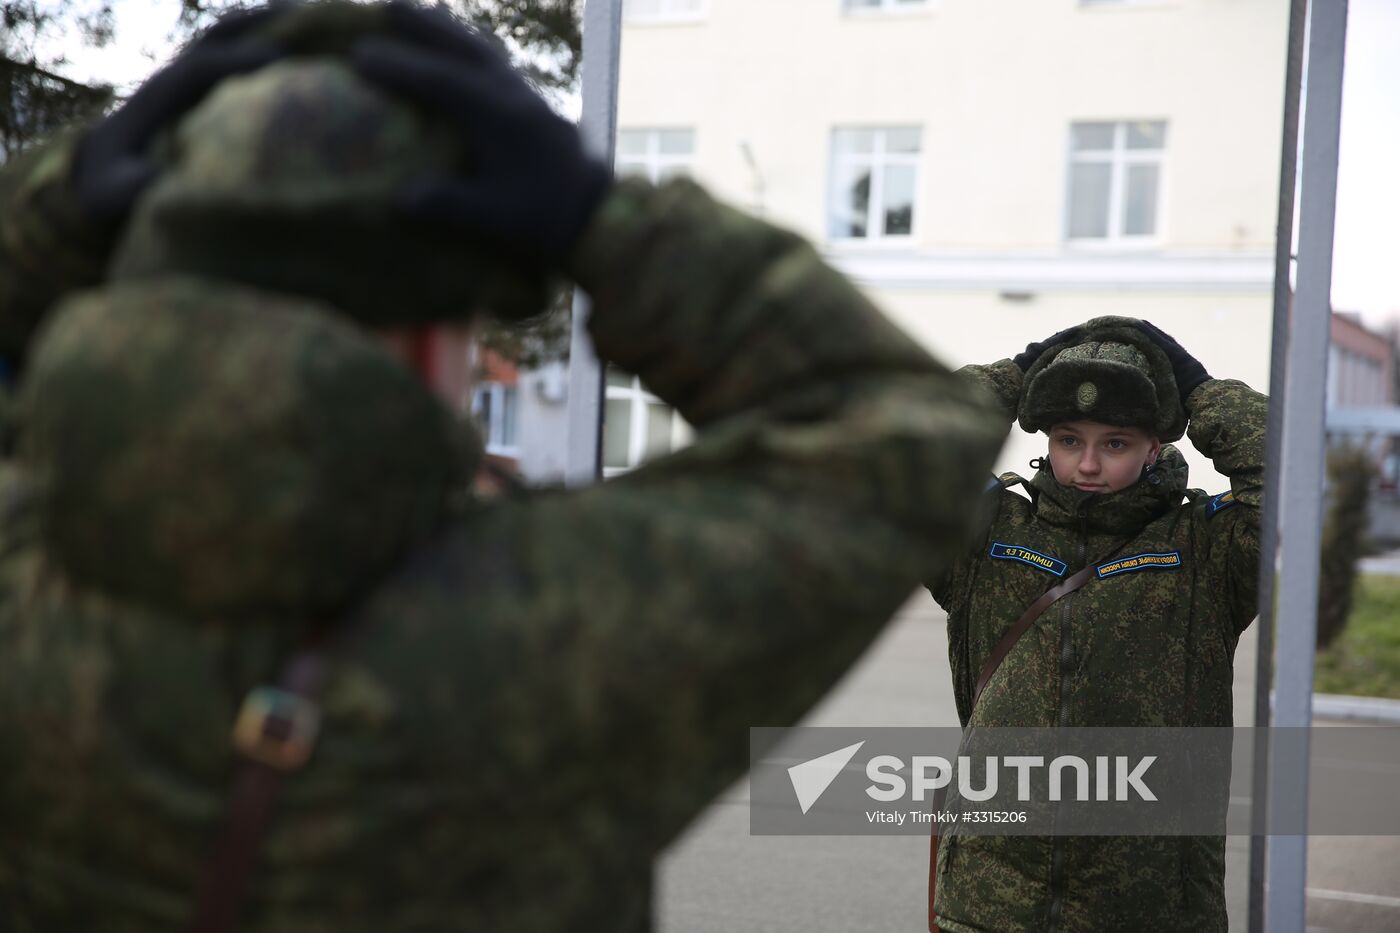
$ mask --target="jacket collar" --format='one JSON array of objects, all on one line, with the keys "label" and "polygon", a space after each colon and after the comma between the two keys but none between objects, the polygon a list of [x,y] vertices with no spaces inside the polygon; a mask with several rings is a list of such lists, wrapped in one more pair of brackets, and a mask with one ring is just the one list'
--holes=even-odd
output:
[{"label": "jacket collar", "polygon": [[1038,518],[1055,525],[1083,525],[1089,531],[1117,534],[1135,532],[1180,503],[1187,488],[1188,466],[1182,454],[1172,445],[1164,445],[1155,467],[1132,486],[1114,493],[1090,493],[1060,484],[1055,480],[1047,459],[1029,482]]}]

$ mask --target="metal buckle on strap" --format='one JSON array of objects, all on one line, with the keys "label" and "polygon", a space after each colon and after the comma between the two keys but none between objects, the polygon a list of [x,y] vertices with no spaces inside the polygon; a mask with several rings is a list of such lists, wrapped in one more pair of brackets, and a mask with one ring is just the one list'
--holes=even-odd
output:
[{"label": "metal buckle on strap", "polygon": [[233,729],[232,738],[234,749],[248,759],[282,771],[296,770],[304,765],[313,751],[320,724],[320,712],[317,703],[296,694],[271,686],[260,686],[253,689],[244,700]]}]

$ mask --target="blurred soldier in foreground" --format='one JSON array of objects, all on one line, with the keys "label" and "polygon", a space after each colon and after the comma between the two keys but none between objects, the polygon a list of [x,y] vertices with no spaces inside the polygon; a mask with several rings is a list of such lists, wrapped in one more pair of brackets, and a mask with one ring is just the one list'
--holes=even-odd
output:
[{"label": "blurred soldier in foreground", "polygon": [[[0,336],[22,365],[17,465],[8,484],[0,580],[0,899],[9,929],[153,930],[186,928],[264,931],[639,931],[649,927],[652,857],[746,766],[748,726],[792,723],[856,657],[927,570],[955,552],[1005,428],[984,399],[927,356],[798,238],[718,205],[691,183],[616,182],[487,44],[441,15],[406,6],[281,8],[218,27],[102,124],[12,168],[0,237]],[[574,277],[596,301],[590,325],[600,355],[637,374],[699,430],[695,446],[600,487],[480,503],[455,494],[479,455],[432,396],[365,331],[488,313],[514,318],[540,311],[550,275]]]}]

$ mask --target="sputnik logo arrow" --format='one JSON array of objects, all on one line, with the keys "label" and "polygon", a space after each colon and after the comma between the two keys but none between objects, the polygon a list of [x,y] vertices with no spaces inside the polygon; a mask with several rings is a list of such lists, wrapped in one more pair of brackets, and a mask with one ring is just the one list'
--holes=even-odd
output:
[{"label": "sputnik logo arrow", "polygon": [[803,814],[807,813],[865,743],[862,741],[788,768],[788,773]]}]

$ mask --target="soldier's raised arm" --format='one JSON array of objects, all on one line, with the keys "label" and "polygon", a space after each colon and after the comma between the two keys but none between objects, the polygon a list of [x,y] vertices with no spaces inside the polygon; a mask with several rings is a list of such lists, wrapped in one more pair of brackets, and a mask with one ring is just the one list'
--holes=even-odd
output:
[{"label": "soldier's raised arm", "polygon": [[[451,555],[385,589],[384,606],[424,598],[441,607],[454,568],[487,560],[509,620],[482,642],[515,685],[512,726],[584,753],[596,766],[570,774],[586,797],[635,781],[645,783],[628,805],[646,814],[646,841],[660,845],[747,764],[747,727],[790,723],[827,690],[928,571],[958,549],[1006,427],[981,393],[954,377],[890,322],[800,238],[720,205],[689,181],[652,186],[632,179],[609,187],[568,255],[568,267],[595,300],[589,324],[600,356],[636,374],[699,431],[693,446],[600,487],[506,502],[474,513],[452,534]],[[440,185],[420,206],[436,222],[474,223],[510,213],[500,225],[542,254],[592,178],[565,161],[582,155],[557,143],[550,152],[499,152],[482,160],[501,168],[490,184]],[[384,85],[498,133],[491,146],[518,146],[556,118],[509,93],[487,97],[435,56],[377,45],[360,59],[360,70]],[[470,602],[486,580],[464,583],[460,599]],[[548,236],[531,240],[531,216]]]},{"label": "soldier's raised arm", "polygon": [[[1021,401],[1026,371],[1047,348],[1073,339],[1080,331],[1077,326],[1060,331],[1043,341],[1028,344],[1025,350],[1013,357],[986,364],[966,364],[955,372],[956,377],[982,391],[991,402],[1004,423],[1014,426]],[[933,569],[925,578],[925,585],[939,605],[950,613],[950,620],[957,612],[981,544],[981,538],[974,536],[967,549],[955,560]],[[981,509],[984,521],[978,523],[985,527],[997,509],[996,500],[984,502]],[[996,479],[991,477],[987,489],[988,497],[1004,495]],[[958,640],[958,633],[949,632],[955,644]]]},{"label": "soldier's raised arm", "polygon": [[1269,398],[1239,380],[1211,378],[1202,364],[1170,336],[1149,322],[1141,325],[1171,360],[1183,405],[1190,419],[1187,435],[1199,452],[1210,458],[1215,469],[1229,479],[1230,489],[1203,503],[1204,515],[1197,525],[1210,570],[1229,597],[1233,630],[1227,634],[1233,638],[1243,632],[1257,615],[1258,568]]}]

